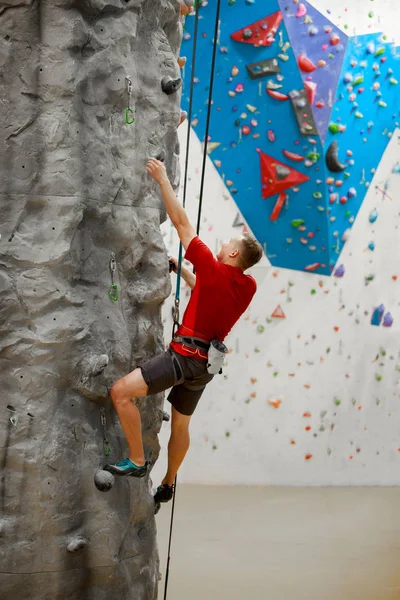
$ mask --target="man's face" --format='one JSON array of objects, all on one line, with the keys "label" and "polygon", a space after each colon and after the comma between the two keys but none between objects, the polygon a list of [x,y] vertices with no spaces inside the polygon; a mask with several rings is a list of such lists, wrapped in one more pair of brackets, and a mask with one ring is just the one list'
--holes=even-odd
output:
[{"label": "man's face", "polygon": [[231,254],[240,249],[240,242],[241,238],[237,237],[227,241],[223,241],[219,252],[217,256],[217,260],[222,263],[228,258]]}]

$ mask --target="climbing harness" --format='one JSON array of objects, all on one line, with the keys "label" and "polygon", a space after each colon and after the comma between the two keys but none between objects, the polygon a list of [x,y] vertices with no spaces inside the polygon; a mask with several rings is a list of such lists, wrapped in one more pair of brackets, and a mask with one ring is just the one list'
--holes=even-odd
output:
[{"label": "climbing harness", "polygon": [[103,430],[103,446],[104,454],[105,456],[109,456],[111,452],[111,451],[107,437],[106,420],[106,415],[105,408],[101,406],[100,411],[100,417],[101,423]]},{"label": "climbing harness", "polygon": [[126,110],[126,123],[128,124],[132,124],[136,121],[134,117],[130,118],[130,114],[134,115],[133,114],[133,111],[130,106],[132,90],[132,82],[131,78],[128,74],[125,78],[125,79],[127,83],[128,97],[128,106]]},{"label": "climbing harness", "polygon": [[110,261],[109,265],[111,277],[111,284],[109,292],[109,298],[114,302],[118,301],[119,295],[118,291],[118,287],[114,282],[114,276],[116,269],[116,262],[115,253],[111,251],[110,257]]},{"label": "climbing harness", "polygon": [[[199,234],[203,195],[208,143],[209,130],[211,114],[212,100],[215,69],[217,47],[219,35],[221,0],[217,0],[217,4],[214,31],[213,46],[207,115],[206,120],[206,128],[203,155],[203,162],[202,166],[200,194],[196,232]],[[200,2],[196,2],[196,9],[193,41],[193,50],[191,70],[191,78],[186,150],[183,196],[183,206],[185,209],[188,175],[188,169],[191,127],[192,117],[195,67],[196,61],[199,15],[201,6]],[[173,339],[175,335],[175,330],[179,323],[180,284],[181,280],[183,253],[181,242],[179,248],[176,289],[174,310],[173,314],[174,318],[173,333]],[[167,595],[169,575],[169,570],[171,557],[170,555],[177,484],[177,476],[175,476],[174,489],[169,537],[168,552],[164,593],[164,600],[167,600]]]}]

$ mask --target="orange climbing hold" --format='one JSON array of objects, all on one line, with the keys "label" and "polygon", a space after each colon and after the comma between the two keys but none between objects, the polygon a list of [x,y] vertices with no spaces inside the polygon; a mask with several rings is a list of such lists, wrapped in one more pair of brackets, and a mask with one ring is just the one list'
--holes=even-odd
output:
[{"label": "orange climbing hold", "polygon": [[286,318],[286,316],[283,310],[279,304],[278,306],[271,315],[271,317],[276,318]]},{"label": "orange climbing hold", "polygon": [[268,400],[268,403],[272,406],[277,409],[279,408],[282,402],[282,400],[281,399],[277,399],[275,400]]}]

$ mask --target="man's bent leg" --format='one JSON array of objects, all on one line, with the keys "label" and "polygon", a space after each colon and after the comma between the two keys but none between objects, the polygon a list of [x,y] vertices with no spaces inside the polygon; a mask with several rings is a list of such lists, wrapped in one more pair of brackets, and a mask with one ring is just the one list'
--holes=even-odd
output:
[{"label": "man's bent leg", "polygon": [[135,465],[140,466],[145,465],[145,460],[143,447],[140,414],[138,409],[131,399],[146,396],[148,391],[148,387],[143,377],[141,369],[137,368],[126,376],[116,382],[110,392],[113,403],[116,410],[123,430],[128,442],[129,448],[129,458]]},{"label": "man's bent leg", "polygon": [[166,475],[162,481],[162,485],[172,486],[179,468],[181,465],[190,446],[190,440],[189,427],[191,416],[182,415],[172,406],[172,416],[171,433],[168,448],[168,469]]}]

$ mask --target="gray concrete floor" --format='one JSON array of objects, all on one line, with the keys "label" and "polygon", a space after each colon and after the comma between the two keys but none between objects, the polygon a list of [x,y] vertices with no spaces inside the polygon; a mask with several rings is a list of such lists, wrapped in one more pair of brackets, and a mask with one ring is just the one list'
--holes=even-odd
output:
[{"label": "gray concrete floor", "polygon": [[[299,488],[229,487],[178,485],[167,600],[400,600],[400,488]],[[157,519],[162,577],[159,598],[163,600],[171,503],[162,507]]]}]

